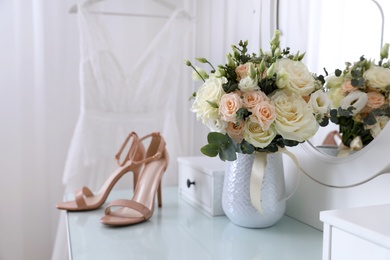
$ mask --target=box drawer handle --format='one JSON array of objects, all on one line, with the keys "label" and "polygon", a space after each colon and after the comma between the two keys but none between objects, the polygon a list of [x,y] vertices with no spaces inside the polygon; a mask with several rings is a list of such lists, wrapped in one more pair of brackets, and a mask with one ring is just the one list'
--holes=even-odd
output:
[{"label": "box drawer handle", "polygon": [[195,185],[195,181],[193,181],[191,182],[188,178],[187,181],[187,186],[189,189],[191,185]]}]

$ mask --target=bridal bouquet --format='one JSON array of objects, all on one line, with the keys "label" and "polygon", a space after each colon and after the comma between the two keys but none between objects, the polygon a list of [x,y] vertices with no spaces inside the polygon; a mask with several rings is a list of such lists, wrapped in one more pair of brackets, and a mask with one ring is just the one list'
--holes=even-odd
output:
[{"label": "bridal bouquet", "polygon": [[219,155],[223,161],[227,160],[232,161],[236,159],[236,152],[250,154],[254,152],[275,152],[286,146],[294,146],[309,139],[317,132],[319,124],[326,126],[329,103],[326,94],[323,90],[324,78],[311,73],[302,61],[304,54],[297,53],[293,55],[288,47],[282,50],[280,46],[280,32],[276,30],[270,42],[270,49],[267,53],[260,49],[258,54],[249,54],[247,48],[248,42],[241,42],[236,46],[232,45],[232,52],[226,55],[226,65],[219,65],[216,69],[206,58],[197,58],[196,60],[211,67],[210,74],[201,68],[193,66],[188,60],[185,64],[193,68],[193,80],[203,80],[203,84],[193,96],[194,100],[191,109],[202,122],[209,127],[211,131],[208,136],[208,144],[202,147],[202,153],[213,157]]},{"label": "bridal bouquet", "polygon": [[337,69],[333,75],[327,77],[325,86],[331,101],[330,120],[339,126],[339,130],[343,144],[352,149],[360,149],[372,141],[386,125],[390,118],[389,98],[390,86],[390,62],[388,58],[389,52],[389,44],[385,44],[380,53],[380,59],[378,63],[367,59],[363,56],[356,62],[352,63],[346,62],[346,68],[342,71]]}]

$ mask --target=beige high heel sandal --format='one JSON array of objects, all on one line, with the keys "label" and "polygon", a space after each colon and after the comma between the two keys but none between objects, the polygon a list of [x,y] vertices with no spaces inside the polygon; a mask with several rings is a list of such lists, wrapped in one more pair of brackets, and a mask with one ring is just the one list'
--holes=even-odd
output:
[{"label": "beige high heel sandal", "polygon": [[[110,175],[96,195],[87,187],[83,187],[79,190],[75,192],[75,200],[57,203],[56,207],[61,210],[74,211],[85,211],[97,209],[104,203],[113,187],[120,178],[127,172],[131,171],[133,172],[134,188],[138,180],[138,175],[143,165],[133,164],[133,161],[138,161],[143,159],[145,155],[145,149],[143,145],[139,143],[139,137],[135,132],[131,132],[126,139],[119,151],[115,156],[115,158],[119,166],[119,168]],[[122,162],[120,161],[120,157],[123,151],[126,147],[132,138],[132,142],[126,156]]]},{"label": "beige high heel sandal", "polygon": [[[101,223],[108,225],[117,226],[131,225],[143,222],[149,219],[153,215],[156,192],[158,197],[158,206],[162,207],[161,190],[161,183],[162,177],[168,165],[169,160],[165,142],[162,136],[158,133],[152,133],[142,138],[140,142],[149,137],[152,137],[145,159],[140,161],[134,161],[134,164],[143,164],[144,167],[141,173],[132,200],[121,199],[112,201],[105,209],[105,215],[101,219]],[[113,208],[117,208],[114,211]]]}]

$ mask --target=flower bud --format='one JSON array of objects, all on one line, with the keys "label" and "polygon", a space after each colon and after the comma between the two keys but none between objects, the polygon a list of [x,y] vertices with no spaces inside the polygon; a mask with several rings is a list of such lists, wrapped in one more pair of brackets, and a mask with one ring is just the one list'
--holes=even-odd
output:
[{"label": "flower bud", "polygon": [[191,66],[192,65],[190,61],[186,60],[185,59],[185,63],[187,66]]},{"label": "flower bud", "polygon": [[275,48],[279,47],[280,45],[280,36],[281,32],[279,30],[275,30],[272,38],[270,42],[271,46],[275,46]]},{"label": "flower bud", "polygon": [[192,73],[192,79],[195,81],[207,79],[209,77],[205,70],[201,69],[203,68],[197,67],[196,67]]},{"label": "flower bud", "polygon": [[263,59],[260,64],[260,72],[263,73],[266,69],[266,68],[265,64],[264,59]]},{"label": "flower bud", "polygon": [[218,67],[215,73],[215,77],[218,78],[225,76],[225,74],[226,74],[224,69],[220,67]]},{"label": "flower bud", "polygon": [[300,53],[299,51],[294,55],[293,60],[296,61],[299,59]]},{"label": "flower bud", "polygon": [[256,72],[255,65],[251,63],[249,66],[248,70],[248,74],[250,78],[254,79],[256,76]]},{"label": "flower bud", "polygon": [[389,43],[385,43],[382,49],[381,50],[380,55],[381,59],[387,59],[389,55]]},{"label": "flower bud", "polygon": [[281,55],[281,51],[279,47],[278,46],[275,50],[274,56],[277,57],[279,57]]},{"label": "flower bud", "polygon": [[231,54],[229,52],[227,55],[226,53],[227,62],[227,66],[231,68],[234,68],[235,67],[235,63],[234,62]]},{"label": "flower bud", "polygon": [[196,60],[202,63],[207,63],[207,59],[205,58],[196,58]]},{"label": "flower bud", "polygon": [[237,59],[240,57],[240,54],[235,45],[231,45],[231,48],[233,53],[233,57]]},{"label": "flower bud", "polygon": [[272,63],[272,64],[267,70],[266,74],[267,78],[271,78],[275,73],[275,63]]}]

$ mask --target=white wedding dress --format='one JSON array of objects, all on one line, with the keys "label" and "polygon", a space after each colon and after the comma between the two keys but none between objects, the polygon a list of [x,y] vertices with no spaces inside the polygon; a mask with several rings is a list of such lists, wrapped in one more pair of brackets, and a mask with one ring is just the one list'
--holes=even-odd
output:
[{"label": "white wedding dress", "polygon": [[[71,193],[83,186],[87,186],[94,191],[98,191],[106,179],[117,167],[114,157],[129,132],[135,131],[141,137],[151,132],[160,132],[165,138],[170,159],[170,163],[163,179],[163,185],[172,185],[177,183],[177,157],[181,155],[182,148],[178,138],[180,134],[177,127],[176,112],[178,99],[177,95],[180,84],[180,70],[185,69],[183,52],[188,51],[191,27],[191,21],[185,11],[181,9],[175,10],[167,20],[161,20],[165,23],[152,41],[146,44],[140,59],[129,63],[134,64],[132,70],[128,71],[123,67],[110,44],[111,39],[101,15],[96,15],[100,10],[98,4],[93,5],[84,3],[78,4],[78,21],[81,51],[80,70],[81,105],[80,114],[68,152],[63,178],[66,193]],[[52,259],[66,259],[66,236],[64,214],[62,214],[59,224]],[[129,49],[133,47],[129,41]]]},{"label": "white wedding dress", "polygon": [[[63,180],[66,187],[66,192],[71,192],[83,186],[87,186],[94,190],[98,190],[106,178],[115,168],[114,156],[129,132],[134,131],[141,137],[151,132],[161,132],[166,140],[170,159],[170,166],[165,176],[176,176],[175,169],[176,159],[181,152],[175,112],[176,108],[177,96],[181,67],[185,67],[183,53],[191,26],[189,19],[184,18],[185,11],[181,9],[175,11],[145,50],[140,50],[144,54],[138,62],[132,61],[135,65],[132,71],[127,71],[122,67],[109,44],[110,40],[109,35],[99,15],[94,14],[97,5],[87,5],[79,4],[78,13],[81,47],[80,81],[81,87],[81,111],[68,154]],[[171,183],[176,182],[176,178],[166,182]]]}]

